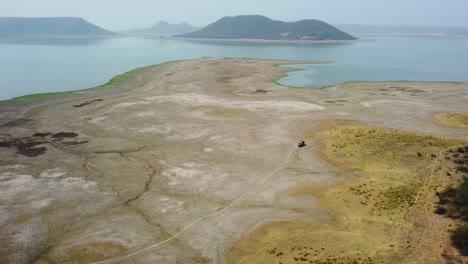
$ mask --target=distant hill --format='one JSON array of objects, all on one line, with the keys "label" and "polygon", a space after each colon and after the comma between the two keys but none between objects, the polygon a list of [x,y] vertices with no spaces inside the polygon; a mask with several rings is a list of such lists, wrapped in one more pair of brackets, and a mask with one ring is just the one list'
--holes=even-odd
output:
[{"label": "distant hill", "polygon": [[5,17],[0,17],[0,37],[36,36],[109,36],[115,34],[90,23],[81,18],[63,17],[37,18],[27,18]]},{"label": "distant hill", "polygon": [[130,34],[154,35],[174,35],[187,33],[195,31],[200,29],[201,28],[194,27],[187,23],[175,24],[171,24],[165,21],[161,21],[149,28],[139,29],[132,30],[123,32],[123,33]]},{"label": "distant hill", "polygon": [[347,32],[357,35],[419,35],[417,34],[424,35],[422,34],[431,35],[447,35],[451,36],[458,35],[468,35],[468,27],[440,27],[418,26],[381,26],[369,25],[347,24],[342,25],[336,25],[336,27]]},{"label": "distant hill", "polygon": [[275,40],[355,40],[356,38],[322,21],[316,20],[303,20],[295,22],[285,22],[273,20],[264,16],[254,15],[248,15],[246,16],[225,17],[197,31],[190,33],[179,35],[175,37],[190,38],[204,38],[227,39],[252,39]]}]

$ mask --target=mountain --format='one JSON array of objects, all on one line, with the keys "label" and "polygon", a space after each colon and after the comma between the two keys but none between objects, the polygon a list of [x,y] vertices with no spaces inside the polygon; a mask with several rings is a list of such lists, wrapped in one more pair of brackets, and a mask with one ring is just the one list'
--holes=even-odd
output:
[{"label": "mountain", "polygon": [[190,38],[205,38],[228,39],[252,39],[275,40],[355,40],[356,38],[320,20],[303,20],[295,22],[285,22],[273,20],[264,16],[254,15],[225,17],[195,32],[178,35],[175,37]]},{"label": "mountain", "polygon": [[82,18],[64,17],[36,18],[0,17],[0,37],[38,36],[107,36],[114,35],[114,33],[101,28],[88,22]]},{"label": "mountain", "polygon": [[132,30],[124,32],[124,33],[131,34],[155,35],[173,35],[182,34],[195,31],[200,29],[201,28],[194,27],[187,23],[175,24],[171,24],[165,21],[161,21],[149,28],[140,29]]},{"label": "mountain", "polygon": [[468,27],[441,27],[419,26],[380,26],[370,25],[348,24],[341,25],[336,25],[336,27],[342,30],[358,35],[423,35],[446,35],[450,36],[463,35],[468,35]]}]

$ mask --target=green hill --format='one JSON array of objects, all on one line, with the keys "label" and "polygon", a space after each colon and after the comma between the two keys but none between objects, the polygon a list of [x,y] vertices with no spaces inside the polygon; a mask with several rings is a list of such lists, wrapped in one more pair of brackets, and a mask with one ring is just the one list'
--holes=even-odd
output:
[{"label": "green hill", "polygon": [[81,18],[63,17],[39,18],[28,18],[6,17],[0,17],[0,37],[11,37],[34,36],[108,36],[115,34],[92,24]]},{"label": "green hill", "polygon": [[356,38],[320,20],[303,20],[295,22],[288,22],[276,21],[263,16],[255,15],[249,15],[245,16],[225,17],[211,24],[200,30],[190,33],[178,35],[177,37],[188,38],[205,38],[228,39],[252,39],[275,40],[355,40]]}]

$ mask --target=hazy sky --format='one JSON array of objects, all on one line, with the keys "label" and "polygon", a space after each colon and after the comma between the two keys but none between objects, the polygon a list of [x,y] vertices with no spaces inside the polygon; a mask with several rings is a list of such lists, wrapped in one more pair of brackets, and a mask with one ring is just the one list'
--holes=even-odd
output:
[{"label": "hazy sky", "polygon": [[110,30],[121,30],[149,26],[160,20],[166,20],[170,22],[187,22],[199,26],[208,24],[224,16],[244,14],[262,14],[278,20],[291,21],[310,18],[323,20],[332,24],[359,24],[392,25],[468,26],[468,0],[0,0],[0,16],[42,17],[49,16],[69,16],[82,17],[93,23]]}]

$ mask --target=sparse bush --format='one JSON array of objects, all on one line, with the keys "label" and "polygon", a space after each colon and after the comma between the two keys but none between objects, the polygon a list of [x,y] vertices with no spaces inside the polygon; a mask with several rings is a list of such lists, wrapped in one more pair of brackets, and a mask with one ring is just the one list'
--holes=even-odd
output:
[{"label": "sparse bush", "polygon": [[460,166],[459,165],[456,169],[457,172],[468,173],[468,167]]},{"label": "sparse bush", "polygon": [[439,199],[439,204],[442,205],[447,203],[448,202],[447,198],[448,194],[448,190],[446,190],[446,191],[442,193],[436,192],[436,195]]},{"label": "sparse bush", "polygon": [[455,197],[457,202],[462,205],[467,205],[468,203],[468,180],[466,179],[465,178],[463,182],[458,188],[457,186]]},{"label": "sparse bush", "polygon": [[434,213],[437,214],[442,215],[446,213],[447,211],[445,208],[441,207],[437,207]]},{"label": "sparse bush", "polygon": [[422,157],[422,153],[421,152],[417,152],[417,156],[420,157]]},{"label": "sparse bush", "polygon": [[458,208],[458,212],[461,213],[459,214],[465,217],[468,216],[468,208],[467,206],[463,206],[465,207]]}]

